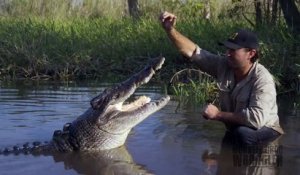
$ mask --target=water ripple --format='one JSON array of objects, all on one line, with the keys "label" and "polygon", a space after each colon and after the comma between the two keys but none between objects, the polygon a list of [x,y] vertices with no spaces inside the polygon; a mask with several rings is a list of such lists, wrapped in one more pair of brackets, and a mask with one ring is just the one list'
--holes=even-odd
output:
[{"label": "water ripple", "polygon": [[[133,129],[129,135],[125,145],[136,163],[145,167],[156,174],[172,174],[176,175],[187,174],[191,175],[196,174],[209,174],[206,171],[207,166],[201,159],[202,153],[209,149],[218,152],[223,134],[224,128],[215,123],[204,120],[197,112],[186,109],[177,110],[178,103],[175,101],[170,101],[167,106],[149,117]],[[38,85],[31,83],[25,82],[13,84],[0,84],[0,108],[1,112],[0,117],[0,148],[17,144],[21,144],[27,142],[50,140],[54,130],[61,129],[66,122],[72,121],[90,107],[89,101],[111,84],[95,84],[57,83],[48,84],[44,81]],[[60,162],[56,162],[53,157],[41,156],[37,157],[29,155],[7,156],[0,155],[0,170],[1,174],[81,174],[67,164]],[[291,120],[285,119],[285,126],[287,133],[284,138],[285,145],[298,145],[299,135],[300,118],[294,118]],[[143,86],[137,90],[133,96],[147,95],[153,99],[159,99],[163,94],[160,87],[154,86],[153,87]],[[297,162],[298,152],[288,148],[289,162]],[[289,170],[292,166],[296,167],[296,163],[290,165],[284,164],[283,170]],[[96,168],[90,165],[82,169]]]}]

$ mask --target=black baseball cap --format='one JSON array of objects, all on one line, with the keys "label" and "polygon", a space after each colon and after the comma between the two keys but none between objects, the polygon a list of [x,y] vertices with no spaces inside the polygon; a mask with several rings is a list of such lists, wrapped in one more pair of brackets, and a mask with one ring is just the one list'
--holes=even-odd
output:
[{"label": "black baseball cap", "polygon": [[256,35],[256,34],[249,30],[243,29],[242,29],[237,32],[233,34],[232,35],[232,36],[225,41],[221,42],[219,42],[219,45],[222,45],[226,47],[227,48],[236,50],[237,49],[243,48],[258,49],[259,45],[258,43],[258,39]]}]

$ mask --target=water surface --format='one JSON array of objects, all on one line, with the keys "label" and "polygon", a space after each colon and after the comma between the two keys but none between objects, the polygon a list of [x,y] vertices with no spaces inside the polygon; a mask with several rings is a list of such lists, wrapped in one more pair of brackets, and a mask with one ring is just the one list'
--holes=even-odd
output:
[{"label": "water surface", "polygon": [[[178,103],[173,100],[163,109],[152,115],[133,129],[128,137],[125,145],[121,148],[99,153],[75,153],[51,155],[0,155],[0,175],[29,174],[43,174],[47,175],[58,174],[145,174],[149,173],[161,175],[183,175],[216,174],[219,168],[220,174],[231,174],[235,172],[248,172],[248,174],[259,174],[259,172],[271,174],[300,174],[300,142],[300,118],[289,98],[280,101],[280,114],[283,127],[286,133],[278,141],[277,145],[282,150],[279,154],[281,163],[277,166],[272,166],[268,164],[248,167],[244,166],[240,167],[226,164],[232,162],[233,156],[225,157],[218,162],[212,157],[203,159],[207,155],[219,155],[222,149],[221,144],[225,129],[221,123],[204,120],[200,115],[200,108],[186,107],[176,110]],[[81,83],[29,82],[22,81],[12,83],[0,82],[0,141],[0,148],[10,147],[17,144],[21,145],[26,142],[45,141],[50,140],[54,130],[61,129],[64,124],[73,120],[88,108],[90,99],[106,88],[110,84],[91,83],[85,82]],[[162,94],[161,88],[157,86],[146,86],[139,89],[134,95],[146,95],[157,100]]]}]

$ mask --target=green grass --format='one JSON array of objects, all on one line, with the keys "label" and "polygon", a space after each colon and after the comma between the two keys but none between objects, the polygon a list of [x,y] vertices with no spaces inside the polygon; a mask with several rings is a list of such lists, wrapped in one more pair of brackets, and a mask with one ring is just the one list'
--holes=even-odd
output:
[{"label": "green grass", "polygon": [[[0,19],[0,79],[17,79],[21,78],[34,79],[56,79],[60,80],[79,79],[101,79],[105,81],[118,81],[131,75],[143,67],[147,62],[148,58],[162,55],[166,57],[166,62],[161,72],[153,80],[168,83],[173,75],[184,68],[196,68],[191,64],[186,62],[171,43],[159,24],[158,15],[163,10],[168,10],[178,14],[177,29],[203,48],[217,54],[222,54],[226,51],[216,43],[224,40],[239,28],[249,28],[255,30],[260,39],[261,51],[261,57],[260,62],[266,66],[278,81],[279,92],[286,92],[289,87],[283,86],[297,79],[300,72],[299,53],[299,39],[290,35],[282,21],[278,21],[276,26],[263,25],[255,29],[243,19],[226,17],[226,13],[218,16],[216,11],[211,15],[215,17],[208,21],[201,17],[204,4],[191,0],[186,4],[169,0],[157,1],[149,1],[143,0],[139,1],[142,12],[141,18],[137,21],[130,18],[126,9],[127,5],[115,0],[103,0],[99,1],[87,0],[81,8],[74,8],[66,1],[59,2],[52,0],[47,1],[39,0],[14,0],[12,5],[2,12]],[[203,102],[207,97],[205,93],[199,94],[207,89],[210,94],[213,88],[208,84],[199,83],[196,79],[191,79],[190,83],[186,84],[179,83],[172,87],[177,97],[189,96]]]},{"label": "green grass", "polygon": [[[166,49],[172,50],[171,45],[167,46],[167,40],[158,23],[150,20],[137,23],[129,19],[125,19],[118,21],[104,18],[91,20],[74,19],[69,21],[63,20],[64,21],[57,20],[33,18],[28,19],[0,18],[1,58],[1,71],[2,75],[17,77],[32,77],[42,75],[47,75],[61,79],[67,77],[75,78],[80,77],[100,77],[108,72],[122,73],[129,74],[142,66],[146,63],[147,58],[165,53]],[[160,46],[163,41],[166,48]]]},{"label": "green grass", "polygon": [[[25,19],[6,17],[0,18],[0,47],[1,73],[2,77],[25,77],[29,78],[41,76],[49,76],[56,79],[73,78],[89,78],[102,77],[110,71],[112,75],[120,73],[123,75],[128,75],[142,67],[146,62],[148,57],[154,57],[161,54],[167,58],[167,73],[169,77],[177,71],[186,66],[193,67],[190,65],[177,65],[176,62],[181,61],[181,57],[175,48],[170,42],[165,33],[162,29],[157,19],[148,18],[144,18],[138,21],[134,21],[129,18],[125,18],[120,20],[105,18],[89,19],[83,19],[75,18],[71,20],[63,20],[43,19],[38,17]],[[286,63],[299,61],[296,55],[288,55],[293,48],[293,44],[298,41],[288,34],[282,26],[275,27],[268,31],[264,30],[258,30],[257,32],[261,40],[261,61],[276,77],[280,77],[283,72]],[[238,28],[248,27],[246,24],[221,21],[209,21],[194,19],[178,19],[178,23],[177,28],[203,48],[220,55],[225,52],[224,48],[218,46],[217,42],[225,39]]]},{"label": "green grass", "polygon": [[218,98],[217,94],[218,94],[217,90],[216,85],[215,83],[199,81],[192,81],[191,79],[190,83],[179,83],[172,86],[172,90],[174,91],[174,98],[181,102],[179,107],[182,106],[191,105],[189,104],[199,105],[207,103],[213,103],[217,105],[218,101],[217,98]]}]

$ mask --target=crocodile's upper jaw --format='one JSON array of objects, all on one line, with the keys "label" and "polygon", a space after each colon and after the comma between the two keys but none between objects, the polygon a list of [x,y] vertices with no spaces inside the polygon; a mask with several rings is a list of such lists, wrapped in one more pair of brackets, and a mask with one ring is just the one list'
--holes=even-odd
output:
[{"label": "crocodile's upper jaw", "polygon": [[165,96],[155,101],[151,101],[150,97],[142,96],[133,102],[128,104],[124,103],[135,91],[139,86],[148,82],[155,73],[155,71],[159,70],[164,62],[164,57],[157,57],[159,58],[152,59],[148,65],[142,70],[131,77],[127,80],[109,89],[103,90],[105,91],[90,101],[92,107],[74,121],[71,125],[70,135],[71,133],[73,140],[72,142],[77,144],[79,149],[88,150],[99,150],[115,148],[123,145],[131,129],[150,115],[163,107],[169,102],[170,98],[169,96]]},{"label": "crocodile's upper jaw", "polygon": [[101,110],[103,107],[98,106],[97,102],[102,102],[103,99],[108,98],[109,100],[109,104],[105,109],[105,115],[101,115],[98,120],[100,125],[99,126],[101,129],[114,134],[120,134],[126,132],[130,130],[135,126],[146,118],[153,113],[157,111],[166,105],[171,98],[168,96],[163,97],[156,101],[151,101],[151,97],[141,96],[133,102],[127,104],[124,103],[135,91],[139,86],[146,83],[150,80],[157,70],[159,70],[164,62],[164,57],[159,57],[154,59],[142,70],[138,73],[134,75],[127,80],[101,94],[102,99],[94,98],[91,103],[95,108],[100,107]]}]

